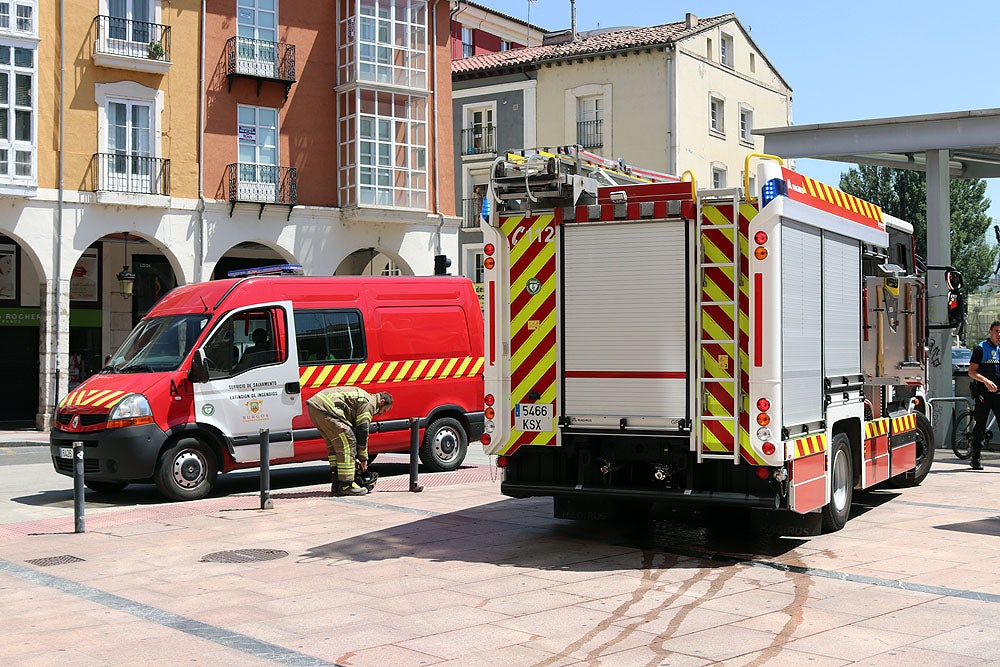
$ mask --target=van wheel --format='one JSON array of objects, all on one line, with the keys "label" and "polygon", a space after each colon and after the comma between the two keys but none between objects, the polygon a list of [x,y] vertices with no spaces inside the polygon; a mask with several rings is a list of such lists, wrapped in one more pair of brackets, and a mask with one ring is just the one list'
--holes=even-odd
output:
[{"label": "van wheel", "polygon": [[421,461],[433,472],[445,472],[457,469],[463,462],[467,451],[468,439],[463,426],[455,419],[446,417],[434,420],[426,429],[423,445],[419,453]]},{"label": "van wheel", "polygon": [[218,463],[214,453],[210,447],[194,438],[183,438],[160,456],[154,476],[154,480],[159,492],[171,500],[193,500],[205,497],[214,485],[218,472]]},{"label": "van wheel", "polygon": [[120,492],[128,486],[128,482],[93,481],[85,481],[84,483],[86,487],[98,493],[107,494],[112,494]]},{"label": "van wheel", "polygon": [[849,437],[844,433],[838,433],[832,438],[830,460],[830,486],[831,492],[830,502],[822,509],[822,522],[825,532],[834,532],[843,528],[846,524],[851,508],[854,479]]},{"label": "van wheel", "polygon": [[886,481],[891,488],[905,488],[919,486],[924,480],[932,467],[934,455],[934,436],[932,427],[928,419],[922,414],[918,412],[916,416],[916,466],[914,471],[895,476]]}]

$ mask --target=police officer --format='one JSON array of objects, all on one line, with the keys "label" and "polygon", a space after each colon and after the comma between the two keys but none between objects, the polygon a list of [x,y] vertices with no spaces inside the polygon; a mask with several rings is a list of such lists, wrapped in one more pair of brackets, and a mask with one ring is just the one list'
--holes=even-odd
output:
[{"label": "police officer", "polygon": [[332,476],[331,494],[338,496],[363,496],[369,490],[355,483],[356,459],[362,473],[367,471],[368,462],[367,441],[369,424],[374,416],[386,413],[392,406],[392,397],[387,391],[372,395],[360,388],[351,386],[342,386],[322,390],[306,401],[308,412],[314,424],[321,433],[326,443]]},{"label": "police officer", "polygon": [[988,337],[973,348],[968,374],[975,381],[974,388],[975,399],[974,419],[975,423],[972,440],[971,468],[975,470],[982,470],[981,457],[981,448],[990,409],[1000,422],[1000,394],[997,389],[1000,384],[1000,320],[994,320],[990,326]]}]

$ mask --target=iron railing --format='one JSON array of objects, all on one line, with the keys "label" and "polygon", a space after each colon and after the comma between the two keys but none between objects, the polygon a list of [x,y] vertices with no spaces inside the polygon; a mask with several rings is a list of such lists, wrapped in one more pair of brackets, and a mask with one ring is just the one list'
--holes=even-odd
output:
[{"label": "iron railing", "polygon": [[170,26],[102,15],[94,18],[95,38],[95,49],[97,53],[170,62]]},{"label": "iron railing", "polygon": [[479,221],[482,208],[483,201],[481,197],[462,199],[462,208],[463,212],[462,225],[463,228],[477,228],[481,225]]},{"label": "iron railing", "polygon": [[290,84],[296,81],[295,45],[235,36],[227,40],[226,51],[227,74],[230,78],[234,76],[281,81]]},{"label": "iron railing", "polygon": [[496,152],[496,127],[492,124],[480,125],[471,128],[462,130],[462,155],[472,155]]},{"label": "iron railing", "polygon": [[598,148],[603,146],[602,118],[597,120],[581,121],[577,121],[577,143],[584,148]]},{"label": "iron railing", "polygon": [[297,202],[297,168],[249,163],[235,163],[228,165],[228,199],[231,203],[242,202],[295,206]]},{"label": "iron railing", "polygon": [[170,159],[122,153],[97,153],[92,156],[93,191],[101,191],[156,195],[170,195]]}]

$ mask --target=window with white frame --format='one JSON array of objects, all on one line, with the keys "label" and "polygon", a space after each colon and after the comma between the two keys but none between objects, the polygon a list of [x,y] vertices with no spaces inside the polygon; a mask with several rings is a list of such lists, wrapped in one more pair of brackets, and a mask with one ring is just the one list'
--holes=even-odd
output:
[{"label": "window with white frame", "polygon": [[496,152],[496,128],[494,124],[494,104],[464,108],[466,120],[463,129],[462,146],[463,154],[470,155],[475,155]]},{"label": "window with white frame", "polygon": [[36,3],[32,0],[24,0],[10,1],[0,1],[0,31],[35,35],[36,30],[34,19]]},{"label": "window with white frame", "polygon": [[236,71],[246,74],[276,78],[278,74],[277,13],[278,9],[277,0],[237,0],[237,8]]},{"label": "window with white frame", "polygon": [[510,41],[506,40],[501,40],[501,44],[500,49],[502,51],[508,51],[512,49],[512,44]]},{"label": "window with white frame", "polygon": [[733,67],[733,37],[730,35],[722,34],[720,42],[720,63],[727,67]]},{"label": "window with white frame", "polygon": [[725,167],[713,166],[712,169],[712,188],[722,188],[726,187],[726,181],[727,171]]},{"label": "window with white frame", "polygon": [[27,184],[36,183],[35,171],[36,149],[35,135],[36,113],[35,91],[36,77],[36,49],[0,45],[0,182]]},{"label": "window with white frame", "polygon": [[712,96],[710,99],[710,129],[715,132],[720,133],[724,133],[724,100],[719,97]]},{"label": "window with white frame", "polygon": [[278,188],[278,110],[275,108],[238,105],[238,174],[241,199],[255,201],[260,200],[252,194],[257,194],[270,201],[271,188]]},{"label": "window with white frame", "polygon": [[584,148],[595,148],[603,146],[603,137],[604,101],[602,95],[577,98],[577,143]]},{"label": "window with white frame", "polygon": [[467,277],[475,283],[483,283],[485,280],[485,275],[484,262],[485,254],[481,251],[473,252],[472,275]]},{"label": "window with white frame", "polygon": [[753,111],[749,107],[741,106],[739,118],[740,125],[739,134],[740,141],[750,144],[754,143],[752,134],[753,128]]},{"label": "window with white frame", "polygon": [[108,28],[108,38],[116,40],[120,40],[141,45],[141,55],[145,56],[149,44],[153,37],[151,27],[153,12],[150,0],[108,0],[109,23]]},{"label": "window with white frame", "polygon": [[99,163],[99,180],[98,189],[116,192],[155,194],[154,177],[158,176],[158,171],[152,163],[153,153],[153,130],[152,126],[154,103],[128,99],[108,99],[106,105],[107,129],[105,154]]},{"label": "window with white frame", "polygon": [[462,46],[462,58],[474,56],[473,29],[470,27],[462,26],[461,32]]},{"label": "window with white frame", "polygon": [[361,204],[425,209],[427,205],[427,143],[426,98],[382,91],[360,90],[360,113],[358,117],[359,167],[359,200]]},{"label": "window with white frame", "polygon": [[419,88],[426,88],[427,54],[427,21],[426,0],[361,0],[359,22],[359,80]]}]

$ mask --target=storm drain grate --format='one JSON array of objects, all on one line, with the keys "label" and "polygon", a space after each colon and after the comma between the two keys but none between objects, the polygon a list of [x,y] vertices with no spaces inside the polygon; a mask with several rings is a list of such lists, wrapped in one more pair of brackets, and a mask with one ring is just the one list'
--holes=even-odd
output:
[{"label": "storm drain grate", "polygon": [[216,552],[204,555],[201,562],[232,563],[243,563],[267,561],[282,558],[288,556],[288,552],[282,550],[268,549],[241,549]]},{"label": "storm drain grate", "polygon": [[55,556],[28,560],[26,562],[30,564],[43,567],[80,562],[84,562],[84,559],[69,555],[63,555],[59,556]]}]

